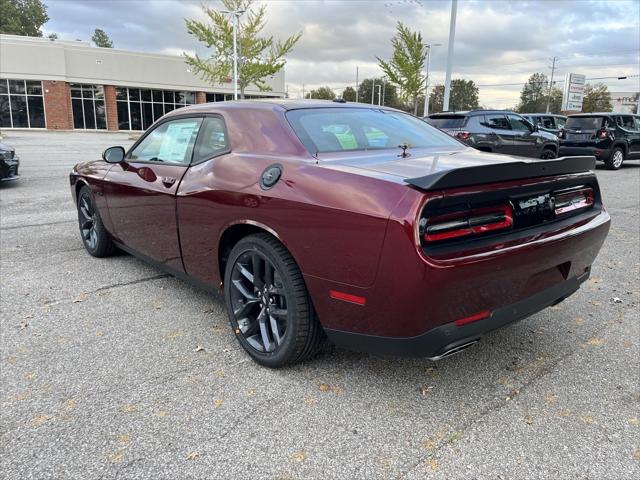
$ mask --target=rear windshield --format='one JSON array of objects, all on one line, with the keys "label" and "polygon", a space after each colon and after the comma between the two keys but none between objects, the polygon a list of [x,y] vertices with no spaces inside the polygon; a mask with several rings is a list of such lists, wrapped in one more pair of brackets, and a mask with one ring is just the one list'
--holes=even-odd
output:
[{"label": "rear windshield", "polygon": [[427,119],[427,122],[432,125],[439,128],[459,128],[464,126],[466,117],[462,116],[439,116],[435,117],[431,117]]},{"label": "rear windshield", "polygon": [[603,123],[603,117],[569,117],[566,122],[565,127],[568,129],[572,129],[595,130],[600,129]]},{"label": "rear windshield", "polygon": [[365,108],[338,108],[324,107],[320,108],[298,109],[287,112],[286,117],[302,142],[311,153],[356,150],[397,149],[398,145],[406,144],[410,147],[459,146],[460,143],[419,119],[405,113]]}]

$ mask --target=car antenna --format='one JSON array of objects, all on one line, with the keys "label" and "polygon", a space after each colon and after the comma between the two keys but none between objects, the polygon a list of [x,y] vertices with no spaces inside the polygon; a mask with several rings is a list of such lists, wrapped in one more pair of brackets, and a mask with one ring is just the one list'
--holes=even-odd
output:
[{"label": "car antenna", "polygon": [[402,153],[397,156],[404,158],[405,158],[411,155],[406,151],[409,147],[409,145],[407,144],[400,144],[402,145],[398,145],[398,148],[402,149]]}]

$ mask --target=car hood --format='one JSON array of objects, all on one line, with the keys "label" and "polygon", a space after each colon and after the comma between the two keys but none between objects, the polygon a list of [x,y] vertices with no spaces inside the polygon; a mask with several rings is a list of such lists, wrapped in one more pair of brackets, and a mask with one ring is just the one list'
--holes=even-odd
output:
[{"label": "car hood", "polygon": [[529,162],[533,160],[515,156],[501,155],[479,151],[469,147],[429,148],[414,149],[409,156],[404,158],[399,156],[400,150],[386,150],[382,151],[325,153],[318,156],[318,165],[327,168],[369,176],[402,183],[406,179],[415,178],[461,168],[495,164],[505,164],[515,162]]},{"label": "car hood", "polygon": [[14,148],[8,145],[1,142],[0,143],[0,151],[15,151]]}]

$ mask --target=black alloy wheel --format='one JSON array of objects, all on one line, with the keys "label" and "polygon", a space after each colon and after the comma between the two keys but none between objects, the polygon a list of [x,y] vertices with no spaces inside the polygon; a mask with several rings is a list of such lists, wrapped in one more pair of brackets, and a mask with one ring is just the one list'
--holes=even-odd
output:
[{"label": "black alloy wheel", "polygon": [[555,151],[551,148],[546,148],[542,151],[540,159],[553,159],[557,158],[557,155]]},{"label": "black alloy wheel", "polygon": [[317,351],[323,332],[317,320],[300,270],[288,251],[277,239],[267,234],[256,234],[244,238],[235,245],[228,258],[225,271],[224,292],[227,309],[231,325],[240,344],[249,355],[260,364],[271,367],[279,367],[305,359]]},{"label": "black alloy wheel", "polygon": [[92,255],[98,257],[103,257],[111,255],[116,248],[103,225],[98,211],[95,205],[90,189],[85,185],[79,192],[77,202],[79,226],[82,240],[86,250]]}]

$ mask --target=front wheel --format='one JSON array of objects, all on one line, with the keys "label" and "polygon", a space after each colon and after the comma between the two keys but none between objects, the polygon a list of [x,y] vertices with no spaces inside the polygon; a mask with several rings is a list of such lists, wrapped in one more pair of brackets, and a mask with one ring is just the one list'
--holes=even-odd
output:
[{"label": "front wheel", "polygon": [[295,261],[285,247],[273,237],[267,234],[257,234],[245,237],[237,243],[230,253],[225,270],[224,291],[225,301],[231,325],[241,346],[257,362],[268,367],[277,368],[303,360],[316,352],[320,344],[323,332],[317,319],[302,275]]},{"label": "front wheel", "polygon": [[553,159],[557,158],[557,155],[555,150],[551,148],[544,148],[541,154],[540,158],[543,159]]},{"label": "front wheel", "polygon": [[606,167],[611,170],[618,170],[622,166],[624,159],[624,151],[619,147],[615,147],[611,153],[610,157],[605,162]]},{"label": "front wheel", "polygon": [[94,201],[90,188],[84,185],[79,191],[77,200],[78,218],[81,236],[85,248],[92,256],[99,257],[105,257],[111,255],[115,250],[115,246],[112,241],[102,222],[100,215]]}]

